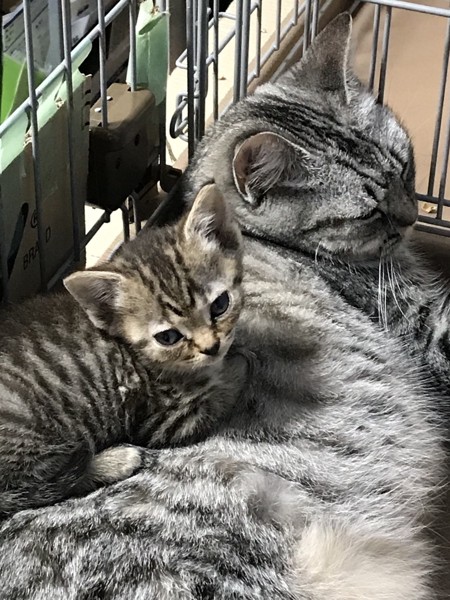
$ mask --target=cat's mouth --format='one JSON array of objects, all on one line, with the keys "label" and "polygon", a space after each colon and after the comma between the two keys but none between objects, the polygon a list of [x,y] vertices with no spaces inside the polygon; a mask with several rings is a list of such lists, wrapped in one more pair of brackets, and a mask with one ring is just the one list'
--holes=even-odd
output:
[{"label": "cat's mouth", "polygon": [[222,351],[215,356],[206,356],[204,355],[195,357],[191,359],[186,360],[179,364],[180,369],[190,370],[201,369],[207,367],[212,367],[221,363],[224,359],[225,353]]},{"label": "cat's mouth", "polygon": [[235,336],[234,329],[222,340],[219,353],[215,356],[204,356],[204,359],[208,359],[202,361],[202,364],[213,365],[218,363],[222,361],[229,350],[234,340]]},{"label": "cat's mouth", "polygon": [[223,361],[224,357],[228,352],[234,340],[235,334],[234,330],[231,330],[221,341],[220,349],[217,355],[198,355],[194,358],[185,362],[186,366],[199,367],[209,366],[213,366]]}]

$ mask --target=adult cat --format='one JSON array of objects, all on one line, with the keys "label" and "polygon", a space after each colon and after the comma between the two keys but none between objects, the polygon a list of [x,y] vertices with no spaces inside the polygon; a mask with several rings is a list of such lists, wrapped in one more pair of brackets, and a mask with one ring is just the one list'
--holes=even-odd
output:
[{"label": "adult cat", "polygon": [[[387,107],[377,103],[375,98],[352,73],[348,63],[350,36],[340,38],[324,33],[302,62],[280,77],[276,83],[261,86],[253,96],[231,108],[206,136],[189,169],[185,190],[188,197],[207,181],[215,179],[229,199],[233,197],[243,230],[249,235],[300,253],[302,265],[308,265],[351,305],[361,309],[393,335],[400,338],[410,354],[426,365],[429,381],[439,392],[438,404],[450,428],[450,291],[411,241],[410,228],[417,218],[418,206],[415,191],[415,166],[412,144],[407,132]],[[327,68],[319,68],[325,59]]]},{"label": "adult cat", "polygon": [[[216,178],[236,207],[246,233],[244,280],[247,301],[237,331],[237,340],[258,356],[246,398],[231,422],[213,438],[190,447],[146,452],[147,468],[130,479],[94,493],[89,497],[41,510],[18,513],[0,528],[0,598],[66,599],[111,598],[124,600],[155,599],[380,600],[429,600],[434,597],[430,575],[437,562],[426,532],[441,479],[444,457],[431,406],[434,400],[422,386],[412,359],[406,356],[401,345],[381,332],[377,324],[339,297],[290,244],[305,208],[287,177],[285,187],[293,192],[274,222],[273,202],[253,191],[252,183],[265,179],[267,160],[277,173],[288,174],[297,160],[284,160],[281,124],[275,124],[267,137],[267,117],[294,120],[285,106],[287,90],[270,85],[235,108],[210,132],[188,177],[188,198],[206,182]],[[298,89],[332,107],[340,106],[342,67],[348,47],[350,20],[342,15],[316,40],[299,68],[290,74],[289,97],[295,97]],[[349,110],[363,137],[365,125],[357,99]],[[327,142],[316,145],[324,160],[315,159],[316,168],[326,162]],[[374,177],[383,178],[384,162],[373,162]],[[274,100],[273,110],[263,112],[264,93]],[[355,149],[354,163],[359,158],[356,145],[346,144],[349,153]],[[380,123],[394,118],[387,112],[380,112]],[[254,137],[260,132],[265,143],[254,146]],[[346,180],[339,180],[345,197]],[[277,96],[284,110],[276,110]]]}]

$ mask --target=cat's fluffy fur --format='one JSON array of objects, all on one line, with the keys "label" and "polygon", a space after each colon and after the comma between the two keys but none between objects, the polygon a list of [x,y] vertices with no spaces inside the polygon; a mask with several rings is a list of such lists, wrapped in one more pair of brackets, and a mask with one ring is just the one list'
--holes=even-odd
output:
[{"label": "cat's fluffy fur", "polygon": [[[227,427],[212,438],[192,447],[145,452],[146,468],[136,476],[85,498],[38,511],[17,514],[0,528],[0,598],[70,600],[100,597],[119,600],[198,600],[208,598],[224,600],[429,600],[434,598],[430,575],[437,566],[435,550],[427,534],[440,486],[444,461],[440,430],[430,406],[435,400],[423,386],[415,363],[398,342],[330,287],[310,261],[320,241],[332,244],[345,260],[353,245],[362,257],[372,248],[367,228],[351,229],[347,211],[355,218],[379,218],[349,187],[360,175],[370,197],[393,184],[390,202],[394,203],[403,172],[405,190],[410,184],[410,174],[400,166],[409,159],[399,148],[392,151],[371,138],[385,128],[399,128],[391,143],[410,146],[407,137],[388,110],[380,108],[357,83],[344,77],[351,28],[348,16],[341,16],[316,39],[304,60],[277,85],[269,84],[235,107],[207,135],[186,178],[185,194],[189,203],[203,185],[215,179],[235,207],[246,234],[244,287],[248,298],[237,331],[237,340],[258,356],[247,398]],[[338,236],[317,235],[310,217],[314,201],[330,224],[343,220]],[[412,220],[412,199],[398,205],[399,222]],[[376,128],[370,129],[364,116],[376,110]]]},{"label": "cat's fluffy fur", "polygon": [[[210,431],[235,403],[246,376],[245,358],[235,355],[223,360],[232,340],[242,303],[242,268],[240,234],[223,199],[214,186],[207,186],[200,193],[186,219],[180,224],[155,230],[144,242],[126,244],[109,262],[89,271],[74,273],[65,280],[66,285],[80,305],[68,294],[37,298],[3,312],[0,344],[0,515],[4,517],[19,509],[42,506],[130,476],[141,464],[141,451],[132,445],[158,447],[195,440]],[[166,346],[158,343],[153,334],[175,327],[186,335],[176,343]],[[210,307],[215,298],[226,291],[229,298],[228,309],[216,319],[211,318]]]}]

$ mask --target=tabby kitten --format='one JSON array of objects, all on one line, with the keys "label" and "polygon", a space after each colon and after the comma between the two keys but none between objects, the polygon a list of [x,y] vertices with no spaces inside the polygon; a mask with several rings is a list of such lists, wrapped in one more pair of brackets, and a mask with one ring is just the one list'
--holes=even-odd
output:
[{"label": "tabby kitten", "polygon": [[37,298],[3,312],[0,353],[0,514],[4,516],[23,508],[48,504],[97,486],[127,477],[140,465],[140,451],[127,443],[155,447],[196,439],[226,413],[243,385],[246,361],[240,355],[224,359],[232,341],[242,302],[241,282],[242,278],[240,233],[215,186],[208,186],[198,195],[190,213],[179,225],[156,229],[151,236],[136,239],[124,245],[109,262],[97,268],[72,274],[63,282],[71,294]]}]

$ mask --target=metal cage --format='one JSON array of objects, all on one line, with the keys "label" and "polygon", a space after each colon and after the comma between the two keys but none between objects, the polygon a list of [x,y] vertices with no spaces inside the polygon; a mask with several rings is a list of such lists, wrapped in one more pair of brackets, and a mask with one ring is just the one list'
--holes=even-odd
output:
[{"label": "metal cage", "polygon": [[[89,94],[92,104],[98,100],[102,128],[108,129],[108,84],[117,79],[118,73],[128,59],[130,63],[130,90],[136,90],[136,34],[137,0],[109,0],[107,11],[106,0],[97,0],[97,17],[95,25],[78,42],[72,31],[71,0],[57,0],[53,7],[57,13],[56,18],[60,61],[41,84],[37,85],[35,70],[35,52],[37,28],[33,13],[33,0],[23,0],[22,13],[28,89],[28,97],[0,126],[0,158],[5,150],[1,143],[9,132],[15,131],[25,139],[31,137],[35,210],[28,216],[37,232],[37,243],[33,258],[38,258],[41,290],[50,290],[73,265],[82,262],[83,250],[104,224],[110,222],[111,210],[105,209],[94,225],[87,231],[83,231],[80,223],[83,219],[76,205],[74,192],[75,184],[74,157],[77,151],[73,136],[74,120],[73,110],[74,102],[74,64],[80,62],[80,57],[86,57],[93,44],[98,46],[97,76],[92,78]],[[40,142],[41,128],[38,122],[40,104],[59,77],[63,78],[65,89],[65,133],[67,140],[67,152],[60,157],[61,164],[55,164],[55,172],[67,163],[69,175],[68,193],[71,210],[71,249],[51,274],[47,266],[48,257],[45,251],[46,231],[42,211],[44,200],[42,190],[43,177],[42,168],[42,158],[46,150]],[[6,245],[8,234],[5,216],[9,203],[15,200],[3,194],[5,170],[0,169],[0,252],[1,298],[6,302],[9,298],[9,282],[11,274],[11,250]],[[112,60],[107,60],[107,38],[108,28],[127,12],[129,24],[126,47]],[[165,160],[165,128],[162,126],[159,163],[163,168]],[[128,204],[125,197],[121,208],[124,214],[124,235],[128,233]],[[28,122],[25,131],[17,126],[25,115]],[[162,11],[166,9],[165,1],[161,0]],[[2,29],[2,55],[4,33]],[[48,13],[52,9],[48,3]],[[164,105],[161,109],[164,115]]]},{"label": "metal cage", "polygon": [[[185,12],[174,6],[170,29],[174,48],[179,45],[181,32],[186,34],[186,50],[173,62],[178,76],[178,89],[169,88],[167,100],[158,107],[159,123],[158,155],[154,160],[153,176],[165,189],[164,177],[167,173],[166,156],[166,125],[169,133],[167,145],[178,144],[174,158],[175,164],[184,164],[183,155],[190,158],[209,123],[218,118],[228,105],[249,93],[261,82],[278,75],[287,63],[301,56],[319,31],[340,11],[348,10],[358,19],[359,10],[371,5],[372,15],[370,59],[363,77],[382,102],[386,97],[386,81],[396,57],[391,50],[393,19],[400,19],[408,12],[439,20],[443,25],[442,54],[432,58],[440,64],[441,79],[433,91],[435,101],[432,110],[432,147],[426,148],[428,179],[418,194],[418,200],[432,206],[431,212],[421,211],[417,227],[450,237],[450,201],[446,195],[450,140],[450,116],[448,108],[447,85],[450,48],[450,9],[440,0],[417,3],[399,0],[237,0],[233,2],[220,0],[186,0]],[[82,262],[85,247],[111,217],[111,209],[104,210],[95,224],[85,232],[75,200],[76,179],[73,165],[77,149],[74,138],[73,97],[74,67],[92,44],[98,45],[98,74],[92,78],[90,102],[100,114],[100,126],[108,128],[108,86],[119,79],[129,60],[131,73],[130,88],[136,89],[136,19],[139,6],[138,0],[97,0],[97,22],[84,37],[74,45],[71,18],[71,0],[57,0],[60,62],[38,86],[34,68],[35,39],[32,10],[33,0],[23,0],[24,36],[26,51],[28,98],[0,127],[0,158],[2,150],[2,139],[26,114],[27,128],[21,134],[30,141],[35,210],[31,216],[37,233],[36,258],[39,264],[40,290],[51,289],[73,265]],[[46,232],[43,214],[42,157],[46,150],[42,145],[38,114],[40,103],[56,80],[63,77],[65,103],[64,134],[67,138],[67,153],[59,158],[69,168],[68,192],[71,209],[71,249],[50,273],[45,249]],[[2,299],[10,298],[11,257],[7,239],[12,237],[5,219],[8,204],[17,200],[3,194],[4,182],[0,179],[0,267]],[[128,22],[126,41],[113,60],[107,55],[108,27],[126,14]],[[140,219],[136,212],[132,192],[120,206],[123,214],[125,236],[129,233],[130,211],[138,231]],[[158,8],[170,11],[170,2],[161,0]],[[176,103],[167,119],[169,100]],[[227,77],[222,76],[226,66]]]}]

